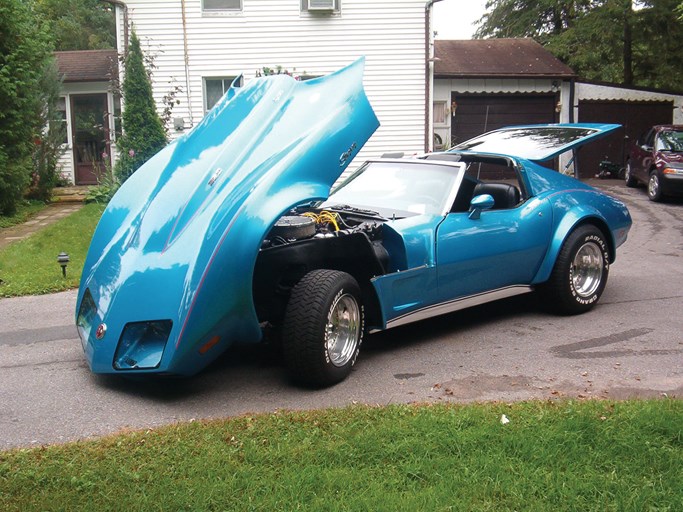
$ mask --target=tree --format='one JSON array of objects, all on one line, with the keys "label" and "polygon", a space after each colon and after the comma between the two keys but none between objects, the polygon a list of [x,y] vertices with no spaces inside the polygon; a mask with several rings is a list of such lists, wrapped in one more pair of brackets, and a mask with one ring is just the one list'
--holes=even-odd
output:
[{"label": "tree", "polygon": [[475,34],[477,38],[489,37],[500,38],[531,37],[543,44],[551,37],[559,34],[573,25],[575,20],[590,10],[594,2],[590,0],[488,0],[486,4],[487,13],[479,20],[479,27]]},{"label": "tree", "polygon": [[99,0],[35,0],[35,9],[38,16],[46,26],[57,51],[116,48],[115,31],[115,21],[112,6]]},{"label": "tree", "polygon": [[122,183],[145,162],[166,145],[167,138],[154,101],[150,79],[144,65],[144,58],[137,35],[133,31],[128,53],[125,59],[125,72],[122,90],[124,105],[122,118],[123,134],[117,141],[117,146],[119,153],[119,159],[116,166],[116,174]]},{"label": "tree", "polygon": [[44,201],[50,200],[53,189],[57,183],[58,177],[58,159],[63,152],[66,133],[66,125],[57,106],[61,91],[62,83],[55,60],[50,60],[45,66],[40,85],[40,98],[42,107],[40,113],[40,124],[42,131],[36,141],[33,152],[32,159],[33,166],[32,181],[27,197]]},{"label": "tree", "polygon": [[679,90],[683,81],[683,69],[679,63],[683,45],[683,20],[670,14],[680,5],[680,0],[639,0],[634,10],[632,0],[490,0],[487,4],[488,13],[481,18],[475,37],[533,37],[585,79]]},{"label": "tree", "polygon": [[47,35],[37,24],[29,5],[23,0],[0,0],[0,99],[0,182],[0,214],[8,215],[13,213],[28,183],[32,170],[31,157],[43,127],[41,114],[44,110],[42,89],[45,85],[45,73],[52,58],[51,49]]}]

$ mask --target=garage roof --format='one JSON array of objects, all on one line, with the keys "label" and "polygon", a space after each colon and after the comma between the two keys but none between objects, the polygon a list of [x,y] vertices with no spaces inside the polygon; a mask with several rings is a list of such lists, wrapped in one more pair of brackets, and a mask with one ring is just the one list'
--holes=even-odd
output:
[{"label": "garage roof", "polygon": [[118,59],[118,55],[116,49],[108,49],[106,50],[91,50],[54,52],[58,64],[59,74],[64,76],[64,82],[82,82],[109,81],[111,78],[112,71],[117,69]]},{"label": "garage roof", "polygon": [[435,40],[435,69],[434,74],[436,78],[570,78],[575,76],[573,70],[560,61],[535,41],[529,38],[450,40]]}]

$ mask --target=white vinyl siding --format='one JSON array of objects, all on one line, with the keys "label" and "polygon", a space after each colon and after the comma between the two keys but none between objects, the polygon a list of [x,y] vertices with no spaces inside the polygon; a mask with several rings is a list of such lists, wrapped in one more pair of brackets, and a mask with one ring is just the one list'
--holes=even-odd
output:
[{"label": "white vinyl siding", "polygon": [[205,114],[204,77],[243,76],[246,83],[265,67],[286,69],[294,75],[317,76],[331,73],[365,55],[366,61],[364,84],[381,126],[366,145],[354,164],[365,158],[381,156],[385,152],[421,152],[424,147],[425,103],[425,0],[344,0],[341,13],[315,15],[302,11],[300,0],[243,0],[240,16],[204,16],[201,0],[184,1],[188,54],[188,81],[186,75],[183,35],[182,2],[155,0],[128,0],[129,18],[142,42],[143,49],[155,55],[154,94],[161,111],[163,96],[176,85],[183,89],[176,97],[181,102],[174,107],[172,116],[184,118],[187,129],[197,123]]}]

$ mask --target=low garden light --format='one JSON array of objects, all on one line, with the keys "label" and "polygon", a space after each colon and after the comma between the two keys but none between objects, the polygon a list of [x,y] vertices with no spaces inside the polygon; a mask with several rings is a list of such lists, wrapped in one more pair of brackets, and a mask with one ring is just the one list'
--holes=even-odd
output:
[{"label": "low garden light", "polygon": [[64,252],[60,252],[58,256],[57,257],[57,261],[60,266],[61,266],[62,272],[64,279],[66,276],[66,272],[67,264],[69,263],[70,259],[68,254]]}]

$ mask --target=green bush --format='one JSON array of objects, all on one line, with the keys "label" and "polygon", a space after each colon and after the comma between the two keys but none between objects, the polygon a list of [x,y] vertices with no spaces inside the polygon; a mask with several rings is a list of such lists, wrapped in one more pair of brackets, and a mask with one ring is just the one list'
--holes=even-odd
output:
[{"label": "green bush", "polygon": [[41,132],[43,119],[41,114],[44,110],[42,88],[44,84],[46,67],[53,58],[47,36],[33,15],[29,3],[22,0],[0,0],[0,205],[0,215],[12,215],[16,210],[16,206],[29,182],[29,177],[32,171],[31,160],[38,138]]},{"label": "green bush", "polygon": [[119,158],[115,168],[116,175],[122,183],[131,175],[145,162],[160,150],[167,144],[166,135],[153,98],[151,82],[145,68],[143,55],[137,35],[133,32],[128,53],[125,60],[125,76],[122,88],[124,107],[122,118],[123,134],[118,140]]}]

